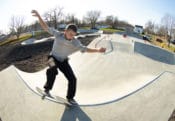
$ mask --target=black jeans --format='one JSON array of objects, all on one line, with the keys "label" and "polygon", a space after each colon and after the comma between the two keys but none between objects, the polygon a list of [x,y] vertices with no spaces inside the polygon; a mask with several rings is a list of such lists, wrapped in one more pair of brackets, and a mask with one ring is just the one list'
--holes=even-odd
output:
[{"label": "black jeans", "polygon": [[60,71],[64,74],[68,81],[67,99],[73,99],[75,95],[76,91],[76,78],[71,67],[68,62],[68,59],[67,59],[62,62],[56,60],[53,56],[49,56],[49,58],[48,63],[49,67],[46,72],[47,78],[46,85],[45,83],[44,88],[47,90],[51,90],[54,84],[55,79],[57,74],[58,74],[58,72],[57,68],[59,68]]}]

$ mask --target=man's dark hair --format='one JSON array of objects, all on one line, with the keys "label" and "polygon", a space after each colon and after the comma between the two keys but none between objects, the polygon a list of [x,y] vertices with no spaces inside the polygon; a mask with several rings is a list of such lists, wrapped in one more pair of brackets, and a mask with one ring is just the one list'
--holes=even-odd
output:
[{"label": "man's dark hair", "polygon": [[76,25],[74,24],[68,24],[65,29],[65,30],[69,30],[70,29],[77,33],[77,29],[78,29]]}]

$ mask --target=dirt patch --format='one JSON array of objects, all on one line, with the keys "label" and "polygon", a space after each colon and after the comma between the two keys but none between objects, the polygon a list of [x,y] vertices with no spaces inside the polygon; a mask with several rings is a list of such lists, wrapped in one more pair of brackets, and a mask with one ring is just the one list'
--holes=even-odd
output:
[{"label": "dirt patch", "polygon": [[[54,41],[47,41],[49,42],[37,43],[39,44],[25,45],[21,45],[20,43],[5,45],[0,47],[0,71],[1,71],[11,65],[14,65],[21,70],[25,71],[26,72],[35,72],[44,69],[47,65],[47,58],[52,48],[53,42]],[[83,44],[87,46],[92,40],[96,38],[97,37],[87,37],[85,38],[81,38],[80,40],[82,43]]]}]

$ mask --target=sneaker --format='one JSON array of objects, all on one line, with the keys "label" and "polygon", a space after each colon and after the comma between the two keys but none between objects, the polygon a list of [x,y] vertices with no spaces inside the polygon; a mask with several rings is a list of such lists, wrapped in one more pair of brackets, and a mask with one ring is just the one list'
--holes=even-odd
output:
[{"label": "sneaker", "polygon": [[46,95],[47,96],[51,97],[51,95],[49,91],[51,91],[46,89],[45,88],[44,92]]},{"label": "sneaker", "polygon": [[70,104],[75,105],[78,103],[73,99],[67,99]]}]

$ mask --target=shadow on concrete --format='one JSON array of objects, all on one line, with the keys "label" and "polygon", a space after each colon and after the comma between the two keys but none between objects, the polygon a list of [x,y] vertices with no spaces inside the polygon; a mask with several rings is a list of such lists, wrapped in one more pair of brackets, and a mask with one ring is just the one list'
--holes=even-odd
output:
[{"label": "shadow on concrete", "polygon": [[65,107],[65,108],[64,112],[60,121],[78,121],[76,120],[81,121],[92,121],[84,111],[83,113],[83,110],[78,106],[73,106],[71,107]]},{"label": "shadow on concrete", "polygon": [[134,48],[134,52],[140,53],[141,54],[147,57],[160,62],[168,64],[175,65],[175,54],[171,52],[165,50],[161,48],[151,45],[144,44],[139,42],[135,42]]}]

